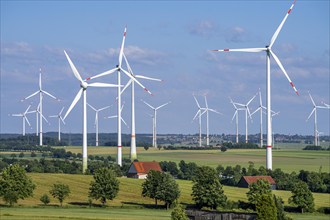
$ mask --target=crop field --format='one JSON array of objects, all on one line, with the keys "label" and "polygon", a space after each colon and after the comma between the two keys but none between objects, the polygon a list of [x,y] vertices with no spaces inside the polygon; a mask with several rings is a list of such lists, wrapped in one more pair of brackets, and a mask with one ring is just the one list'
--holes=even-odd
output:
[{"label": "crop field", "polygon": [[[230,165],[234,166],[238,164],[244,167],[248,167],[250,161],[254,163],[256,167],[265,166],[266,151],[263,149],[233,149],[222,152],[218,150],[164,150],[152,149],[146,150],[141,147],[137,148],[138,159],[141,161],[172,161],[178,163],[182,160],[186,162],[194,162],[200,165],[205,165],[215,167],[219,165],[226,166]],[[321,166],[322,172],[330,172],[330,151],[307,151],[296,149],[281,149],[279,150],[273,150],[273,169],[280,168],[286,172],[291,172],[293,171],[298,172],[303,169],[310,171],[319,171]],[[106,156],[110,155],[116,159],[117,149],[114,147],[98,147],[92,146],[88,148],[88,154],[93,155]],[[75,147],[66,147],[65,149],[74,153],[81,153],[81,147]],[[123,147],[123,157],[129,158],[129,147]]]},{"label": "crop field", "polygon": [[[29,173],[29,175],[37,186],[34,192],[34,196],[23,200],[19,200],[18,204],[11,208],[3,206],[3,201],[0,202],[0,219],[47,219],[51,220],[56,219],[142,219],[146,220],[153,219],[170,219],[170,211],[163,210],[163,207],[155,207],[154,200],[147,198],[141,197],[141,185],[144,180],[131,179],[127,178],[119,178],[120,184],[120,190],[118,196],[112,201],[107,201],[107,207],[100,207],[100,202],[94,200],[91,209],[87,203],[89,186],[92,176],[84,175],[56,174],[43,174]],[[45,207],[38,199],[45,193],[49,195],[49,190],[54,183],[63,183],[69,185],[71,192],[70,196],[63,202],[63,208],[59,208],[59,202],[55,199],[51,197],[51,203]],[[186,204],[193,204],[191,193],[192,182],[184,180],[177,180],[180,188],[181,194],[179,202]],[[246,193],[249,189],[224,186],[224,191],[229,200],[236,201],[240,200],[247,201]],[[330,206],[330,198],[328,194],[313,193],[315,200],[316,208]],[[286,206],[288,199],[292,194],[288,191],[281,191],[275,190],[274,194],[282,197]],[[289,214],[295,219],[309,219],[305,217],[313,214],[302,215],[296,214]],[[329,219],[327,215],[316,214],[316,219]]]}]

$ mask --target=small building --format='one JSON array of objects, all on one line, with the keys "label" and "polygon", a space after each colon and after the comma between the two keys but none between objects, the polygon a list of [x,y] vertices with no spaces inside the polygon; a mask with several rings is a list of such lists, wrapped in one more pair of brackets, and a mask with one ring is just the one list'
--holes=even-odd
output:
[{"label": "small building", "polygon": [[276,184],[272,177],[270,176],[242,176],[239,182],[238,183],[238,187],[247,188],[248,188],[250,184],[257,182],[257,180],[262,179],[267,181],[271,186],[271,190],[275,190],[276,188]]},{"label": "small building", "polygon": [[152,170],[158,171],[162,172],[162,170],[159,163],[157,162],[133,162],[130,167],[128,172],[127,177],[132,178],[140,179],[144,179],[146,178],[149,171]]}]

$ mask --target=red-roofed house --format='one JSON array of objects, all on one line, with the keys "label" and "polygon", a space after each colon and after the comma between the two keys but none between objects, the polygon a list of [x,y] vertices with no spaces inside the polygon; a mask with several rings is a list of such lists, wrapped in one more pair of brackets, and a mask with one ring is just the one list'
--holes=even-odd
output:
[{"label": "red-roofed house", "polygon": [[274,190],[276,189],[276,184],[272,177],[270,176],[242,176],[242,177],[238,183],[238,187],[248,188],[250,184],[257,182],[257,180],[261,179],[265,180],[271,185],[271,189]]},{"label": "red-roofed house", "polygon": [[146,178],[149,171],[152,170],[158,171],[162,172],[162,170],[159,163],[157,162],[133,162],[130,167],[128,172],[127,177],[140,179],[144,179]]}]

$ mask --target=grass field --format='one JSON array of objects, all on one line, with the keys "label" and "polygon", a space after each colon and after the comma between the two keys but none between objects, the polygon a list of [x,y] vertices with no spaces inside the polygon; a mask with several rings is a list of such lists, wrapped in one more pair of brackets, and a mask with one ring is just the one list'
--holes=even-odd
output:
[{"label": "grass field", "polygon": [[[250,160],[254,163],[256,167],[265,166],[266,151],[263,149],[235,149],[224,152],[217,150],[160,150],[151,148],[147,151],[141,147],[137,148],[138,159],[141,161],[172,161],[178,163],[182,160],[186,162],[194,162],[200,165],[205,165],[215,167],[219,165],[227,166],[229,165],[234,166],[238,164],[244,167],[248,167]],[[285,149],[283,148],[279,150],[273,150],[273,169],[280,168],[286,172],[291,172],[293,171],[298,172],[303,169],[310,171],[319,171],[321,166],[323,172],[330,172],[330,151],[305,151],[297,149]],[[115,158],[117,157],[117,149],[114,147],[98,147],[92,146],[88,148],[88,155],[95,155],[106,156],[110,155]],[[66,147],[65,150],[77,153],[81,153],[81,147],[75,147]],[[123,157],[129,158],[129,147],[123,147]]]},{"label": "grass field", "polygon": [[[23,200],[19,200],[18,204],[13,208],[4,207],[2,200],[0,203],[0,219],[60,219],[141,219],[145,220],[154,219],[169,219],[170,211],[160,209],[154,206],[154,200],[147,198],[141,197],[141,185],[144,180],[124,178],[119,178],[120,184],[120,190],[118,196],[112,201],[108,201],[106,209],[99,207],[101,203],[98,201],[93,201],[93,207],[89,208],[87,200],[90,181],[92,180],[92,176],[84,175],[54,174],[42,174],[30,173],[29,175],[37,186],[33,197]],[[45,193],[49,194],[49,190],[54,183],[62,183],[70,185],[71,194],[63,203],[63,208],[59,208],[59,202],[55,199],[51,197],[51,203],[45,208],[38,199]],[[193,204],[191,193],[192,181],[177,180],[180,188],[181,194],[179,202],[186,204]],[[224,186],[224,192],[230,200],[236,201],[240,200],[247,201],[246,193],[249,189]],[[330,195],[326,194],[314,193],[316,208],[330,206]],[[273,191],[274,194],[281,196],[287,205],[288,198],[292,195],[289,191]],[[306,215],[292,214],[295,219],[307,219]],[[315,219],[330,219],[325,215],[317,214]]]}]

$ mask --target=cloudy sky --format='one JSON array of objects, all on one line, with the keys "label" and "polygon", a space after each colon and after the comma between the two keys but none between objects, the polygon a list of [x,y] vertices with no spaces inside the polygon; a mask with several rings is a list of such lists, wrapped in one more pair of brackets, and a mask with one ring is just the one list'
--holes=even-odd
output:
[{"label": "cloudy sky", "polygon": [[[62,107],[68,108],[79,89],[79,84],[72,72],[63,52],[66,50],[83,78],[92,76],[114,67],[118,62],[118,52],[125,26],[127,26],[125,53],[135,74],[143,75],[163,79],[162,83],[140,80],[155,96],[151,96],[136,86],[136,133],[152,133],[151,109],[140,101],[142,99],[155,106],[171,101],[169,105],[158,111],[158,132],[192,134],[198,132],[198,123],[192,120],[197,110],[193,93],[204,106],[203,95],[207,95],[209,107],[220,111],[224,115],[210,114],[210,133],[215,134],[234,134],[236,125],[230,121],[235,110],[229,101],[229,96],[236,102],[245,103],[261,89],[264,105],[265,101],[266,82],[265,53],[213,53],[211,49],[258,47],[266,46],[291,5],[293,1],[164,1],[160,2],[140,1],[1,1],[1,122],[0,133],[20,133],[22,129],[22,122],[20,118],[10,116],[10,114],[24,112],[30,104],[34,110],[39,102],[37,96],[21,103],[20,100],[36,91],[38,87],[39,68],[42,68],[42,77],[43,89],[60,99],[59,102],[49,97],[44,97],[44,113],[51,125],[44,125],[44,131],[57,131],[57,119],[47,117],[58,113]],[[281,113],[273,119],[273,128],[275,133],[291,134],[313,134],[313,119],[305,122],[313,107],[308,95],[309,90],[317,104],[329,103],[329,1],[308,1],[298,0],[273,47],[299,92],[300,96],[296,95],[285,77],[273,60],[271,60],[272,94],[272,109]],[[100,132],[116,132],[116,120],[103,117],[117,114],[115,106],[116,90],[89,88],[87,92],[87,101],[97,109],[111,104],[112,107],[100,113]],[[80,101],[67,118],[62,132],[81,132],[82,120],[82,105]],[[318,114],[319,131],[329,135],[329,110],[319,109]],[[130,125],[130,94],[129,90],[122,96],[125,102],[123,117]],[[259,117],[253,116],[253,123],[249,123],[249,133],[259,133]],[[88,108],[88,132],[94,132],[94,112]],[[94,80],[96,82],[116,83],[116,74]],[[27,131],[35,132],[35,114],[28,116],[32,126]],[[240,133],[244,134],[244,113],[240,112]],[[251,111],[255,110],[259,104],[257,99],[250,104]],[[130,129],[123,127],[123,133],[129,133]],[[128,78],[123,75],[122,80],[126,83]],[[205,118],[203,118],[203,130],[205,133]]]}]

